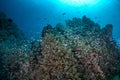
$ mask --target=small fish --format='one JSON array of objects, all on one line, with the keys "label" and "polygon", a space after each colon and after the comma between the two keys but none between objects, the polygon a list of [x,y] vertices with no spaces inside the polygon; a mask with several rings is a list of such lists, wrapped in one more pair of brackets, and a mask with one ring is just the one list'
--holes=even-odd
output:
[{"label": "small fish", "polygon": [[66,15],[65,11],[63,14],[62,12],[62,15]]},{"label": "small fish", "polygon": [[9,17],[8,22],[12,22],[14,21],[10,18]]},{"label": "small fish", "polygon": [[47,18],[44,18],[44,20],[47,20]]}]

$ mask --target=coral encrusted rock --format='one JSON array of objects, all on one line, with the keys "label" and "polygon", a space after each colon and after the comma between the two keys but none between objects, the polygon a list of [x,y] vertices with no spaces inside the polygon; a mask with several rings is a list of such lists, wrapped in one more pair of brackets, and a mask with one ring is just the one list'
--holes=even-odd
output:
[{"label": "coral encrusted rock", "polygon": [[119,59],[120,54],[120,50],[117,46],[112,36],[112,30],[113,26],[111,24],[107,24],[102,30],[99,25],[99,24],[94,23],[94,22],[85,16],[84,15],[82,19],[78,18],[74,18],[71,20],[67,20],[66,23],[66,27],[65,27],[61,24],[57,24],[57,26],[53,28],[51,25],[47,25],[43,30],[41,43],[39,47],[35,49],[37,50],[31,53],[34,55],[37,53],[37,54],[41,54],[36,57],[35,56],[31,57],[30,62],[30,67],[29,65],[30,73],[29,78],[32,80],[112,80],[112,79],[115,75],[120,74],[120,67],[119,69],[120,63],[120,57]]},{"label": "coral encrusted rock", "polygon": [[101,30],[101,27],[90,19],[85,16],[84,15],[82,19],[80,18],[74,18],[71,20],[66,20],[66,26],[65,26],[60,23],[58,23],[54,28],[53,26],[49,24],[43,28],[41,39],[35,41],[29,42],[29,46],[25,41],[25,39],[23,34],[17,27],[14,23],[12,19],[6,17],[6,15],[2,13],[0,13],[0,80],[112,80],[115,75],[120,75],[120,50],[117,45],[114,39],[113,40],[112,32],[113,28],[112,24],[108,24],[103,28]]},{"label": "coral encrusted rock", "polygon": [[22,32],[23,31],[20,31],[17,27],[17,26],[13,21],[12,19],[5,17],[7,16],[3,13],[0,13],[0,43],[3,41],[10,40],[11,41],[15,41],[16,39],[19,40],[23,40],[25,38]]},{"label": "coral encrusted rock", "polygon": [[16,75],[17,75],[19,70],[20,70],[21,63],[20,60],[23,60],[24,57],[23,56],[25,52],[25,51],[22,45],[23,44],[25,40],[25,36],[23,35],[22,31],[18,29],[17,25],[13,22],[13,20],[7,17],[4,13],[0,13],[0,80],[13,80],[14,78],[14,80],[16,79],[11,76]]}]

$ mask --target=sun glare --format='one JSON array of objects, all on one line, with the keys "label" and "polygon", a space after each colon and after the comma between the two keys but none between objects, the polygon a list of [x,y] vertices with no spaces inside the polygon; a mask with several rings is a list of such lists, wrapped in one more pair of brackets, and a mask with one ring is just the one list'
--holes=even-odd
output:
[{"label": "sun glare", "polygon": [[60,0],[61,2],[68,5],[77,6],[89,5],[93,5],[97,4],[100,0]]}]

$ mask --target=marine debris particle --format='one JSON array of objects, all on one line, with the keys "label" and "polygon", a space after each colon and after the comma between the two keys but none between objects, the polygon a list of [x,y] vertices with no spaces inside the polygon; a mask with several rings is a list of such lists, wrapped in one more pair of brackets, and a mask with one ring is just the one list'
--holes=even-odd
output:
[{"label": "marine debris particle", "polygon": [[[105,28],[101,29],[99,25],[100,24],[95,23],[89,18],[85,16],[82,17],[84,18],[74,18],[71,20],[66,20],[66,27],[65,27],[61,24],[60,23],[55,26],[57,27],[53,27],[49,24],[45,26],[42,32],[42,35],[41,40],[32,42],[33,43],[29,43],[30,48],[26,48],[27,46],[28,45],[22,46],[17,47],[19,46],[13,48],[9,47],[8,49],[4,50],[0,50],[0,55],[3,55],[4,52],[4,56],[0,56],[0,63],[2,63],[0,67],[0,78],[4,80],[56,80],[110,80],[116,75],[120,75],[120,67],[119,69],[120,63],[120,57],[119,59],[120,54],[120,50],[117,46],[116,43],[112,37],[112,32],[113,26],[110,24],[106,25]],[[2,28],[4,26],[3,22],[8,23],[8,21],[0,15],[0,20],[2,24]],[[3,33],[2,35],[0,32],[0,40],[3,41]],[[5,47],[6,47],[4,42],[4,44],[0,42],[0,47],[1,45]],[[11,37],[6,36],[8,40],[7,41],[11,38]],[[16,40],[12,40],[14,44],[15,42],[16,44]],[[12,38],[16,38],[14,37],[12,36]],[[7,33],[4,34],[5,36]],[[6,21],[1,21],[4,20]]]}]

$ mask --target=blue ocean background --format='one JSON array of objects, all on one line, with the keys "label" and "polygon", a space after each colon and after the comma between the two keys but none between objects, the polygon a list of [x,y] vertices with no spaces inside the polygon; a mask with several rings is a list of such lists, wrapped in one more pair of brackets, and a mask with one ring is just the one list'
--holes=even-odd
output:
[{"label": "blue ocean background", "polygon": [[[45,25],[50,24],[54,26],[58,23],[63,23],[64,25],[64,21],[68,19],[72,19],[74,17],[80,17],[80,18],[84,15],[85,15],[93,20],[93,21],[98,23],[103,27],[108,23],[113,24],[114,27],[113,32],[114,39],[116,40],[118,45],[120,45],[120,8],[120,1],[118,0],[98,0],[98,3],[88,4],[84,2],[82,4],[78,5],[72,4],[72,5],[62,2],[62,0],[0,0],[0,12],[4,12],[9,17],[14,20],[14,21],[18,26],[25,34],[28,38],[33,40],[34,39],[39,39],[42,30]],[[93,1],[94,3],[94,0]]]}]

